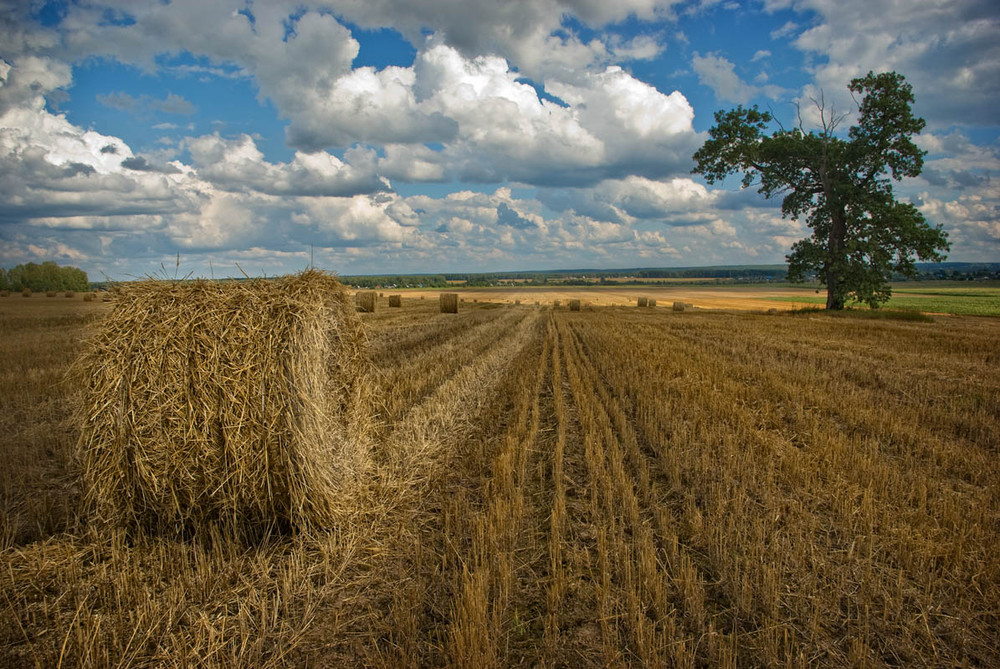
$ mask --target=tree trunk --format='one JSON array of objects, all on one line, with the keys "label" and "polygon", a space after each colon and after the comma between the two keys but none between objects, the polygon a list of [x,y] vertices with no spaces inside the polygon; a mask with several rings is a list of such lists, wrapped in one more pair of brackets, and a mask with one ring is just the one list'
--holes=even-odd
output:
[{"label": "tree trunk", "polygon": [[846,217],[844,211],[831,211],[831,228],[828,246],[828,260],[826,272],[827,296],[826,310],[842,310],[845,305],[845,300],[839,289],[840,277],[840,267],[842,263],[846,237]]}]

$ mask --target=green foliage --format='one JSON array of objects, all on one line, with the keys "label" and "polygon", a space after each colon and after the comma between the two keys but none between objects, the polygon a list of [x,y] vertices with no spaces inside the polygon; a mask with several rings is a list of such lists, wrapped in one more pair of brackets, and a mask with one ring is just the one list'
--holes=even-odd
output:
[{"label": "green foliage", "polygon": [[65,291],[74,291],[85,292],[89,290],[89,283],[87,275],[83,270],[70,266],[61,267],[50,260],[41,264],[31,263],[22,264],[8,270],[0,270],[0,289],[18,291],[27,288],[34,292]]},{"label": "green foliage", "polygon": [[848,89],[860,96],[858,124],[849,129],[846,139],[835,133],[843,118],[826,109],[822,100],[816,103],[821,118],[821,129],[807,132],[801,127],[768,132],[773,116],[754,107],[716,112],[709,139],[694,155],[697,165],[692,171],[703,175],[710,184],[739,173],[745,188],[755,185],[766,198],[782,195],[782,215],[796,220],[804,215],[813,235],[794,244],[788,257],[788,280],[804,281],[814,274],[827,289],[827,309],[842,309],[849,299],[877,307],[891,297],[889,282],[893,275],[916,276],[915,259],[941,261],[950,247],[941,226],[931,227],[914,205],[896,201],[891,182],[920,174],[924,153],[911,140],[926,124],[911,113],[912,90],[899,73],[870,74],[853,80]]}]

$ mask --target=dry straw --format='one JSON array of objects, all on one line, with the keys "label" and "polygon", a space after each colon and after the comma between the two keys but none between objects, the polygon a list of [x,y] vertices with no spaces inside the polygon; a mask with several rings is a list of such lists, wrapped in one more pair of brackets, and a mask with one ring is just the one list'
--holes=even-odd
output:
[{"label": "dry straw", "polygon": [[640,307],[646,307],[649,300],[645,297],[638,297],[637,300],[637,306]]},{"label": "dry straw", "polygon": [[52,298],[57,297],[58,292],[54,291],[49,290],[51,291],[46,291],[46,296]]},{"label": "dry straw", "polygon": [[66,291],[65,293],[65,297],[68,298],[74,298],[75,296],[75,292],[73,291]]},{"label": "dry straw", "polygon": [[648,298],[646,306],[651,308],[656,306],[656,300],[653,298]]},{"label": "dry straw", "polygon": [[686,311],[685,310],[686,305],[683,302],[675,301],[672,307],[673,311],[680,312]]},{"label": "dry straw", "polygon": [[0,291],[0,297],[6,298],[7,297],[10,295],[10,291],[8,290],[2,290],[4,291]]},{"label": "dry straw", "polygon": [[370,455],[373,393],[365,332],[348,293],[332,276],[313,270],[271,281],[199,282],[144,281],[120,286],[111,312],[74,368],[83,387],[77,415],[80,429],[79,454],[84,481],[84,509],[95,523],[175,534],[201,534],[215,527],[247,539],[271,531],[332,526],[344,506],[349,506]]},{"label": "dry straw", "polygon": [[457,293],[440,293],[440,309],[441,313],[458,313],[459,298]]},{"label": "dry straw", "polygon": [[569,311],[581,311],[581,301],[578,299],[572,299],[568,301]]},{"label": "dry straw", "polygon": [[358,310],[364,313],[373,313],[376,311],[377,303],[377,293],[374,291],[359,291],[356,295],[356,301]]},{"label": "dry straw", "polygon": [[31,297],[32,293],[31,289],[29,288],[24,288],[22,291],[22,296],[26,298]]},{"label": "dry straw", "polygon": [[402,306],[401,301],[401,295],[395,294],[397,295],[390,295],[388,305],[391,308],[399,308]]}]

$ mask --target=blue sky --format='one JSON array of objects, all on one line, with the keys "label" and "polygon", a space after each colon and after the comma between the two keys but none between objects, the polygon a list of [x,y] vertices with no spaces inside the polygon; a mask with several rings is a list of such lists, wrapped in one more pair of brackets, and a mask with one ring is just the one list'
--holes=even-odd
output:
[{"label": "blue sky", "polygon": [[88,3],[0,2],[0,266],[51,260],[84,268],[93,278],[143,276],[180,261],[183,275],[277,274],[302,269],[313,256],[317,265],[346,274],[779,263],[807,227],[781,217],[779,204],[739,188],[738,180],[710,186],[691,174],[691,154],[703,143],[715,110],[756,103],[790,124],[800,104],[806,125],[814,121],[813,97],[853,114],[846,83],[870,70],[897,70],[913,85],[917,112],[929,122],[918,143],[928,152],[923,175],[896,185],[898,197],[914,202],[931,223],[944,225],[952,242],[951,260],[1000,261],[1000,104],[1000,12],[992,1],[762,0],[756,2],[631,0],[552,0],[502,3],[449,0],[391,0],[296,2],[120,0]]}]

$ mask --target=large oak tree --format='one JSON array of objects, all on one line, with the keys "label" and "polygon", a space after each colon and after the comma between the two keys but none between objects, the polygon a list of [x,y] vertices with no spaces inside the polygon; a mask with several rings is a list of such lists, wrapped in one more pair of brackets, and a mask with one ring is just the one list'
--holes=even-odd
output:
[{"label": "large oak tree", "polygon": [[[913,93],[903,76],[893,72],[878,74],[871,73],[851,81],[849,88],[858,105],[858,121],[845,135],[837,129],[846,116],[838,116],[816,100],[821,127],[806,132],[800,117],[798,128],[784,129],[769,112],[753,107],[716,112],[708,141],[693,155],[698,164],[693,170],[712,184],[734,174],[742,174],[743,187],[757,186],[766,198],[783,195],[782,214],[795,220],[804,215],[813,235],[794,244],[788,258],[790,280],[801,281],[814,273],[827,288],[827,309],[842,309],[849,298],[877,307],[891,296],[889,281],[892,273],[915,274],[915,259],[941,261],[950,247],[941,226],[931,227],[915,206],[895,199],[891,182],[920,174],[924,154],[911,139],[922,130],[926,122],[912,114]],[[769,132],[772,122],[778,127]]]}]

